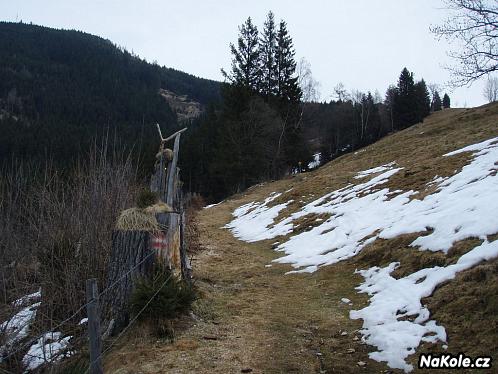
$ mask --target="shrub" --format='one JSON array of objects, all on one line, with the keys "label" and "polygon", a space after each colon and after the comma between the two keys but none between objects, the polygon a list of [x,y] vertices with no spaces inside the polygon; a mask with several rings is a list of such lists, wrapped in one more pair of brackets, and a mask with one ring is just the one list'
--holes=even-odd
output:
[{"label": "shrub", "polygon": [[144,209],[155,204],[159,199],[157,193],[151,191],[147,189],[142,189],[138,195],[137,200],[137,207],[141,209]]},{"label": "shrub", "polygon": [[185,282],[177,278],[170,270],[163,266],[156,266],[152,276],[148,278],[143,278],[137,281],[135,289],[132,294],[130,302],[131,310],[132,314],[136,316],[140,313],[138,319],[143,320],[172,319],[189,310],[193,301],[197,298],[194,289]]}]

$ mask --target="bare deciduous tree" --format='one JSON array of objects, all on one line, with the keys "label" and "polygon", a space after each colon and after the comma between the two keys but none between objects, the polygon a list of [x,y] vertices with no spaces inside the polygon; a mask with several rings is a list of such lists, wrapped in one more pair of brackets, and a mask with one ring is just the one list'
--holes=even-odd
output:
[{"label": "bare deciduous tree", "polygon": [[338,101],[346,101],[350,99],[350,97],[343,83],[341,82],[334,87],[334,92],[333,96],[337,98]]},{"label": "bare deciduous tree", "polygon": [[455,86],[462,86],[469,85],[480,78],[490,73],[498,70],[498,2],[494,0],[444,0],[451,13],[450,17],[442,25],[431,27],[431,31],[440,39],[444,38],[450,42],[456,44],[456,49],[448,53],[455,61],[455,65],[448,67],[453,77],[451,84]]},{"label": "bare deciduous tree", "polygon": [[498,77],[494,77],[488,76],[488,79],[484,89],[484,96],[490,103],[498,100]]},{"label": "bare deciduous tree", "polygon": [[296,71],[298,78],[298,84],[301,89],[303,93],[302,102],[309,102],[318,101],[320,98],[320,94],[319,90],[320,86],[319,82],[314,79],[312,73],[311,69],[311,65],[305,58],[301,58],[297,66]]}]

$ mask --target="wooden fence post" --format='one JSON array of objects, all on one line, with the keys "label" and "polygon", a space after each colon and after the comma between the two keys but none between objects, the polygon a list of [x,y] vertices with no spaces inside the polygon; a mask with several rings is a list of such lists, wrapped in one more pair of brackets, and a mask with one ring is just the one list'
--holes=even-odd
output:
[{"label": "wooden fence post", "polygon": [[109,335],[113,336],[120,331],[128,324],[130,314],[129,301],[133,291],[136,280],[145,277],[151,276],[155,261],[154,251],[151,247],[151,232],[140,230],[114,230],[112,236],[112,240],[111,255],[107,272],[106,288],[113,288],[111,292],[107,292],[104,296],[102,301],[103,307],[103,320],[107,323],[114,321],[112,326],[108,330]]},{"label": "wooden fence post", "polygon": [[86,282],[87,313],[88,319],[88,330],[90,354],[90,361],[89,374],[103,374],[102,360],[101,356],[102,348],[100,326],[99,303],[98,288],[96,279],[88,279]]}]

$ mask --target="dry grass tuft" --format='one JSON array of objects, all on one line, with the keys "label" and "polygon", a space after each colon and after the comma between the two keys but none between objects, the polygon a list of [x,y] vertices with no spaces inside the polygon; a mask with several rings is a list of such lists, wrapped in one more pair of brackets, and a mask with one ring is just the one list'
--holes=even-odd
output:
[{"label": "dry grass tuft", "polygon": [[153,214],[138,208],[130,208],[121,212],[121,213],[116,223],[116,229],[124,231],[145,231],[156,232],[160,231],[159,225],[154,215]]},{"label": "dry grass tuft", "polygon": [[309,231],[315,227],[321,224],[332,216],[329,214],[320,214],[312,213],[301,217],[293,221],[294,227],[292,235],[296,235],[302,232]]},{"label": "dry grass tuft", "polygon": [[172,212],[173,210],[169,205],[161,201],[149,206],[148,206],[143,210],[147,213],[155,215],[155,214],[162,213]]}]

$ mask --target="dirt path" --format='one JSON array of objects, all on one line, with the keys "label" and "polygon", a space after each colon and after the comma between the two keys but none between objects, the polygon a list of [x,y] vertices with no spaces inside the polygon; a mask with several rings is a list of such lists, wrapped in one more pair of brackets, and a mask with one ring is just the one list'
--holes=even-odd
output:
[{"label": "dirt path", "polygon": [[[233,209],[248,201],[243,197],[200,212],[201,242],[205,249],[195,258],[194,267],[198,286],[202,295],[195,308],[196,321],[177,332],[175,341],[170,344],[136,337],[128,337],[123,345],[106,359],[106,372],[121,373],[235,373],[245,372],[260,373],[311,373],[384,372],[387,367],[368,360],[368,348],[359,340],[356,330],[361,327],[359,321],[351,321],[348,317],[350,309],[364,303],[365,298],[356,294],[352,287],[360,281],[351,265],[334,266],[311,275],[283,275],[290,267],[276,264],[268,266],[278,254],[270,248],[272,241],[245,243],[234,238],[228,230],[221,227],[230,221]],[[354,305],[350,306],[340,301],[344,296],[352,299]]]}]

